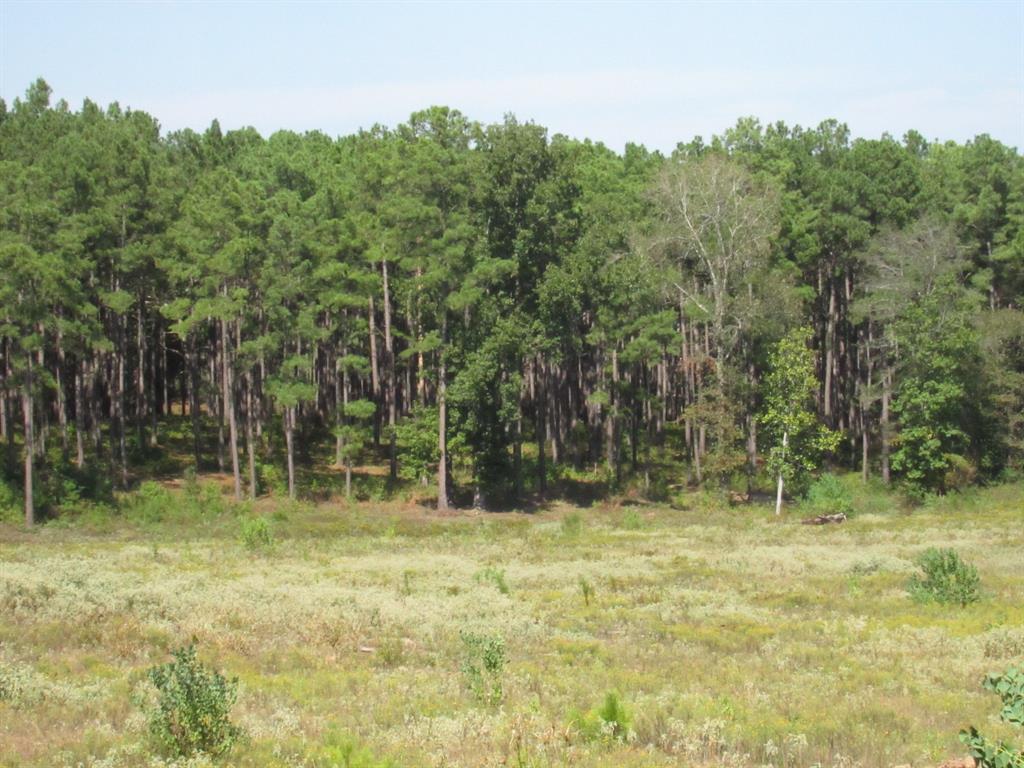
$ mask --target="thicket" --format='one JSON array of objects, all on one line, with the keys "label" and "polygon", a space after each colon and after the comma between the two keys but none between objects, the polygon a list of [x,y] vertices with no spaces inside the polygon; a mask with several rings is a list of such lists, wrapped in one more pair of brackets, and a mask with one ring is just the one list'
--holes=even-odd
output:
[{"label": "thicket", "polygon": [[[682,143],[668,156],[630,143],[621,153],[514,119],[484,126],[447,107],[416,112],[405,124],[332,139],[321,133],[189,130],[163,135],[150,114],[87,101],[75,112],[40,79],[0,114],[0,434],[3,444],[4,506],[21,505],[27,522],[169,469],[168,442],[188,448],[194,468],[230,472],[238,499],[267,491],[327,493],[310,467],[332,463],[345,470],[345,493],[374,498],[403,479],[436,486],[437,504],[512,505],[587,471],[609,490],[630,483],[655,496],[676,485],[756,484],[780,424],[766,404],[773,351],[792,329],[805,327],[812,374],[807,427],[841,435],[823,458],[832,464],[902,482],[919,494],[948,491],[1020,470],[1024,453],[1024,166],[1017,151],[983,135],[963,144],[927,142],[918,133],[856,140],[834,119],[810,129],[744,118],[720,136]],[[386,462],[383,485],[358,470],[361,462]]]}]

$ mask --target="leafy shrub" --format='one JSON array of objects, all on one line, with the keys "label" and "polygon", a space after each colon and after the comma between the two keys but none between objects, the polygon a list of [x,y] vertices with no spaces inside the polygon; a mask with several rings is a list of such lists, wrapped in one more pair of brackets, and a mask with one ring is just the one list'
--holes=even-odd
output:
[{"label": "leafy shrub", "polygon": [[[989,674],[983,682],[983,687],[999,695],[1004,706],[999,714],[1001,721],[1024,729],[1024,667],[1011,667],[1002,674]],[[1024,768],[1024,751],[1019,751],[1006,742],[994,742],[979,734],[974,726],[960,732],[960,739],[968,748],[971,755],[978,762],[979,768]]]},{"label": "leafy shrub", "polygon": [[197,660],[195,645],[193,643],[172,652],[174,661],[149,669],[148,678],[157,690],[157,702],[148,712],[149,732],[162,749],[178,757],[188,757],[198,752],[216,755],[227,753],[241,736],[241,730],[230,722],[229,713],[237,698],[237,678],[229,680],[217,672],[208,668]]},{"label": "leafy shrub", "polygon": [[286,497],[288,493],[287,480],[285,472],[272,463],[267,463],[259,462],[256,467],[257,471],[258,488],[260,493],[264,493],[268,492],[275,497]]},{"label": "leafy shrub", "polygon": [[479,703],[494,705],[501,701],[503,694],[502,676],[507,660],[505,641],[500,635],[485,635],[463,632],[461,636],[464,648],[464,657],[462,671],[468,687]]},{"label": "leafy shrub", "polygon": [[977,466],[967,458],[957,454],[950,453],[945,455],[947,466],[942,479],[941,488],[945,491],[959,491],[973,484],[977,478],[978,470]]},{"label": "leafy shrub", "polygon": [[21,517],[23,506],[23,502],[20,491],[16,490],[15,484],[4,480],[0,477],[0,522],[9,522],[13,523],[19,521]]},{"label": "leafy shrub", "polygon": [[413,407],[412,412],[397,424],[395,430],[396,441],[402,460],[399,464],[400,476],[405,479],[425,482],[436,470],[439,457],[437,445],[438,423],[438,408],[430,408],[417,405]]},{"label": "leafy shrub", "polygon": [[564,535],[568,537],[578,537],[582,531],[583,525],[583,521],[581,515],[577,512],[572,512],[561,519],[561,530]]},{"label": "leafy shrub", "polygon": [[851,495],[848,490],[835,475],[827,473],[822,475],[809,487],[806,498],[806,502],[814,514],[844,514],[849,517],[854,513]]},{"label": "leafy shrub", "polygon": [[924,573],[911,578],[908,589],[913,598],[921,602],[932,601],[965,606],[980,599],[979,588],[980,579],[975,567],[961,560],[955,550],[930,548],[915,561]]},{"label": "leafy shrub", "polygon": [[479,583],[490,582],[502,595],[510,595],[510,589],[505,579],[505,571],[491,567],[487,567],[479,571],[475,576],[475,580]]},{"label": "leafy shrub", "polygon": [[132,498],[130,504],[131,514],[142,522],[151,523],[161,522],[171,510],[173,505],[173,497],[165,487],[156,482],[144,481]]},{"label": "leafy shrub", "polygon": [[586,713],[574,712],[570,718],[570,722],[579,733],[582,738],[589,741],[622,742],[628,741],[631,736],[631,716],[616,692],[608,692],[601,706]]},{"label": "leafy shrub", "polygon": [[271,547],[273,543],[273,535],[269,525],[264,518],[255,517],[253,518],[242,518],[240,526],[240,540],[246,548],[252,551]]}]

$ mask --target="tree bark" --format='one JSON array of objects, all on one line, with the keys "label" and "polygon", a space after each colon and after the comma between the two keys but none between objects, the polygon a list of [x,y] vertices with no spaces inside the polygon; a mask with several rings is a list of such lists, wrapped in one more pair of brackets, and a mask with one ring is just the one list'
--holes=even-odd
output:
[{"label": "tree bark", "polygon": [[287,461],[288,485],[289,499],[295,500],[296,496],[294,461],[293,430],[295,419],[295,408],[292,406],[287,406],[284,411],[284,422],[286,437]]},{"label": "tree bark", "polygon": [[823,404],[823,414],[827,423],[832,427],[832,395],[833,373],[834,342],[836,323],[835,313],[836,309],[836,293],[834,280],[830,275],[828,279],[829,291],[829,299],[825,339],[826,359],[824,365]]},{"label": "tree bark", "polygon": [[80,470],[84,468],[85,462],[84,442],[85,424],[85,407],[83,395],[85,372],[85,360],[78,362],[75,367],[74,388],[75,425],[76,441],[76,467]]},{"label": "tree bark", "polygon": [[374,414],[374,447],[379,449],[380,441],[380,424],[381,420],[380,397],[380,379],[377,349],[375,307],[373,296],[369,296],[368,316],[369,338],[371,373],[372,394],[374,402],[379,405]]},{"label": "tree bark", "polygon": [[[781,515],[783,500],[783,488],[784,484],[783,469],[780,467],[778,475],[776,506],[775,512],[776,516]],[[788,431],[784,431],[782,446],[782,459],[784,463],[786,450],[788,446]]]},{"label": "tree bark", "polygon": [[439,351],[439,368],[437,397],[439,418],[438,429],[438,446],[439,450],[437,510],[442,512],[449,510],[449,494],[447,464],[447,412],[446,393],[447,389],[446,374],[446,360],[445,347],[447,343],[447,315],[442,321],[442,345]]},{"label": "tree bark", "polygon": [[883,388],[880,425],[881,437],[881,471],[883,482],[888,485],[890,481],[890,406],[892,379],[892,368],[886,368],[883,374]]},{"label": "tree bark", "polygon": [[396,422],[396,371],[391,324],[391,304],[389,286],[388,264],[386,259],[382,259],[383,296],[384,302],[385,356],[388,379],[388,389],[387,394],[389,438],[389,479],[393,482],[397,481],[397,448],[395,428]]},{"label": "tree bark", "polygon": [[230,342],[227,322],[222,318],[220,322],[221,330],[222,387],[223,409],[227,416],[229,431],[229,446],[233,477],[234,493],[236,500],[242,500],[238,447],[237,422],[235,412]]},{"label": "tree bark", "polygon": [[34,406],[32,390],[33,384],[33,373],[31,353],[27,357],[27,366],[25,382],[23,387],[22,400],[24,427],[24,505],[25,523],[27,527],[32,527],[35,523],[34,494],[33,480],[34,424],[33,414]]},{"label": "tree bark", "polygon": [[193,452],[196,471],[199,472],[201,453],[200,447],[201,431],[199,408],[199,374],[198,355],[194,333],[189,332],[187,342],[187,363],[189,371],[189,409],[191,418],[193,443]]},{"label": "tree bark", "polygon": [[536,424],[538,456],[538,490],[541,495],[545,494],[547,490],[546,476],[547,472],[545,443],[547,439],[546,431],[547,409],[546,385],[544,375],[543,363],[539,358],[536,362],[534,374],[536,378],[535,382],[536,400]]}]

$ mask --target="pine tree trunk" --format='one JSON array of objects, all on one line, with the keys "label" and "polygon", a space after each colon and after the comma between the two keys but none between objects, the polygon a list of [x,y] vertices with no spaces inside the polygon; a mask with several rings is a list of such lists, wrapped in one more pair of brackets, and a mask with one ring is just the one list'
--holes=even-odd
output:
[{"label": "pine tree trunk", "polygon": [[85,462],[84,440],[85,426],[85,407],[83,394],[84,380],[86,373],[85,360],[78,362],[75,367],[74,390],[75,423],[76,443],[76,467],[80,470],[84,468]]},{"label": "pine tree trunk", "polygon": [[221,318],[221,346],[223,410],[227,416],[229,431],[229,447],[233,479],[235,500],[241,500],[242,496],[238,449],[237,422],[234,404],[233,381],[230,344],[227,322]]},{"label": "pine tree trunk", "polygon": [[389,449],[389,479],[393,482],[397,481],[397,448],[395,428],[396,422],[396,388],[396,369],[391,327],[391,306],[387,260],[382,258],[383,296],[384,302],[385,350],[385,362],[387,367],[388,381],[387,403],[388,407]]},{"label": "pine tree trunk", "polygon": [[883,374],[883,387],[880,424],[881,438],[881,472],[883,481],[887,486],[890,482],[890,406],[892,379],[892,368],[887,368]]},{"label": "pine tree trunk", "polygon": [[55,379],[57,400],[58,422],[61,434],[62,454],[66,462],[69,452],[67,406],[64,384],[65,354],[62,331],[58,328],[56,336],[56,344],[57,362],[55,370]]},{"label": "pine tree trunk", "polygon": [[833,422],[832,415],[832,395],[833,373],[834,342],[836,323],[835,313],[836,309],[836,294],[834,281],[830,276],[828,280],[829,290],[829,297],[827,321],[825,340],[826,357],[824,365],[823,410],[825,421],[831,426]]},{"label": "pine tree trunk", "polygon": [[208,371],[210,386],[207,392],[207,407],[216,420],[218,429],[217,442],[217,456],[218,472],[222,474],[225,470],[225,454],[224,417],[222,406],[222,399],[217,393],[218,383],[221,378],[219,371],[221,367],[219,346],[215,337],[212,352],[208,361]]},{"label": "pine tree trunk", "polygon": [[374,414],[374,447],[379,449],[380,443],[381,419],[380,398],[380,379],[377,349],[375,307],[374,298],[369,296],[368,318],[372,392],[373,400],[378,406]]},{"label": "pine tree trunk", "polygon": [[[339,426],[343,426],[349,400],[350,384],[347,369],[343,368],[342,373],[342,407],[339,417]],[[352,472],[352,455],[347,451],[344,459],[345,467],[345,478],[346,498],[351,500]],[[339,433],[339,454],[345,447],[344,436]],[[347,350],[343,348],[343,355],[347,355]]]},{"label": "pine tree trunk", "polygon": [[446,373],[446,362],[445,347],[447,343],[447,315],[442,319],[442,345],[439,351],[439,368],[437,397],[439,414],[438,437],[439,460],[438,465],[438,487],[437,510],[443,512],[449,510],[449,494],[447,464],[448,460],[447,451],[447,409],[446,394],[447,390]]},{"label": "pine tree trunk", "polygon": [[747,455],[747,494],[751,492],[757,472],[757,422],[755,414],[755,407],[754,393],[756,385],[756,372],[754,362],[750,361],[747,368],[747,384],[749,395],[747,413],[745,417],[747,429],[746,451]]},{"label": "pine tree trunk", "polygon": [[255,499],[258,493],[256,472],[254,430],[253,425],[253,408],[254,404],[253,391],[253,380],[252,371],[249,367],[245,373],[245,385],[246,389],[245,406],[245,433],[248,467],[249,492],[250,498]]},{"label": "pine tree trunk", "polygon": [[286,436],[287,462],[288,486],[289,498],[293,500],[296,498],[294,459],[293,431],[295,420],[295,409],[291,406],[287,406],[284,412],[284,420]]},{"label": "pine tree trunk", "polygon": [[547,468],[545,446],[547,438],[546,432],[547,410],[546,383],[544,373],[544,363],[538,358],[536,362],[534,371],[536,392],[536,423],[538,458],[538,490],[541,495],[545,494],[547,490]]},{"label": "pine tree trunk", "polygon": [[24,505],[25,523],[27,527],[32,527],[35,522],[33,475],[34,423],[33,415],[34,407],[32,390],[33,386],[33,373],[31,353],[27,357],[27,371],[22,396],[22,402],[24,426]]},{"label": "pine tree trunk", "polygon": [[127,345],[125,325],[123,317],[118,319],[119,333],[119,348],[117,358],[115,362],[116,370],[117,411],[118,431],[118,449],[121,472],[121,482],[122,488],[127,488],[128,482],[127,467],[125,402],[126,374],[125,367],[127,352]]},{"label": "pine tree trunk", "polygon": [[146,356],[146,341],[144,331],[143,304],[143,297],[139,295],[136,316],[136,343],[137,363],[135,371],[135,416],[137,444],[140,450],[146,443],[145,435],[146,405],[146,387],[144,373]]},{"label": "pine tree trunk", "polygon": [[200,469],[201,452],[200,448],[201,442],[201,428],[199,408],[200,397],[199,386],[199,373],[198,354],[194,334],[188,333],[187,352],[189,375],[189,408],[191,419],[193,438],[193,451],[196,472]]}]

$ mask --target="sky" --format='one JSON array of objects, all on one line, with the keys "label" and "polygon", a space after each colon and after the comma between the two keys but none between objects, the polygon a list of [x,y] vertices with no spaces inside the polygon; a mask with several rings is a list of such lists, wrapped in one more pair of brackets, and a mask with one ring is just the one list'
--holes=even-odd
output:
[{"label": "sky", "polygon": [[984,132],[1016,148],[1024,147],[1024,0],[993,2],[719,2],[600,3],[80,2],[0,1],[0,96],[10,103],[40,76],[76,110],[86,97],[105,106],[113,101],[154,115],[166,131],[189,127],[202,131],[216,117],[225,130],[251,125],[267,136],[276,129],[321,130],[334,137],[379,123],[394,126],[418,109],[442,103],[485,123],[501,120],[506,113],[546,126],[551,132],[598,140],[619,151],[630,141],[668,152],[679,142],[723,132],[743,116],[810,126],[832,117],[848,124],[855,137],[901,136],[912,127],[931,139],[964,141]]}]

